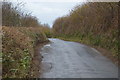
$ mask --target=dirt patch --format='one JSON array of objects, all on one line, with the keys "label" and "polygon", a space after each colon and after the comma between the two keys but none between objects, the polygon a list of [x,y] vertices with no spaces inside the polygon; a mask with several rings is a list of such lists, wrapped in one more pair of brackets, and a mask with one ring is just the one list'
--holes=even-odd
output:
[{"label": "dirt patch", "polygon": [[87,46],[92,47],[99,51],[101,54],[109,59],[115,64],[116,64],[118,67],[119,63],[118,57],[112,55],[114,54],[108,50],[97,46],[93,46],[91,45],[85,44],[78,42],[79,43]]},{"label": "dirt patch", "polygon": [[113,56],[113,54],[111,52],[105,49],[98,47],[93,47],[96,48],[100,53],[101,51],[101,55],[102,54],[106,57],[110,59],[114,64],[118,65],[118,61],[119,63],[118,58],[119,57]]},{"label": "dirt patch", "polygon": [[119,60],[118,62],[118,57],[117,56],[113,56],[113,53],[106,49],[96,46],[89,45],[87,44],[82,44],[84,45],[88,45],[86,46],[92,47],[99,51],[101,54],[109,59],[115,64],[118,66]]},{"label": "dirt patch", "polygon": [[50,42],[48,41],[44,41],[46,42],[39,42],[36,46],[34,50],[35,50],[34,58],[32,60],[30,73],[30,77],[33,78],[39,78],[42,71],[41,69],[41,65],[42,57],[40,53],[41,49],[43,46],[44,45]]}]

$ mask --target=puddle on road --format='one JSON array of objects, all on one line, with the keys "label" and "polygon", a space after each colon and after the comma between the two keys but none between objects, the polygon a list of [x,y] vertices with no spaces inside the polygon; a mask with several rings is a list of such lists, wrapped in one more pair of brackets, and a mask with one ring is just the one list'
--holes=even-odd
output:
[{"label": "puddle on road", "polygon": [[43,60],[47,57],[47,54],[48,56],[51,49],[51,44],[46,44],[48,45],[44,45],[44,47],[42,49],[41,54],[43,58],[42,59],[42,63],[41,64],[42,66],[41,67],[42,73],[50,72],[50,71],[52,67],[52,63],[51,62],[47,62]]},{"label": "puddle on road", "polygon": [[41,52],[42,54],[47,53],[49,53],[51,49],[51,44],[47,44],[46,46],[45,44],[43,48],[41,48]]},{"label": "puddle on road", "polygon": [[48,72],[52,69],[52,63],[48,62],[42,62],[42,66],[41,69],[43,73]]},{"label": "puddle on road", "polygon": [[50,47],[51,45],[50,44],[46,44],[46,45],[43,46],[45,47]]}]

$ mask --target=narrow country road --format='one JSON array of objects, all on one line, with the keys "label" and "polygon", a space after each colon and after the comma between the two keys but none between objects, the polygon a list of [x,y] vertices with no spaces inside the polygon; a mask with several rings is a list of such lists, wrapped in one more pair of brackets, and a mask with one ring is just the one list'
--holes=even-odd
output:
[{"label": "narrow country road", "polygon": [[105,57],[100,53],[96,50],[95,49],[84,45],[76,42],[64,41],[59,39],[55,39],[51,38],[50,41],[52,42],[48,44],[43,47],[41,52],[43,57],[42,64],[42,68],[43,72],[41,76],[43,78],[117,78],[118,76],[118,71],[117,66],[113,64],[110,60]]}]

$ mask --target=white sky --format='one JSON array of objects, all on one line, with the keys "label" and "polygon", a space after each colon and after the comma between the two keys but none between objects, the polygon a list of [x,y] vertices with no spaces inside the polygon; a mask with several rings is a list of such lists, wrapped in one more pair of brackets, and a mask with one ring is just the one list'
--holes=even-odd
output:
[{"label": "white sky", "polygon": [[66,15],[69,13],[69,9],[70,11],[73,7],[74,9],[74,6],[78,3],[74,2],[30,2],[26,4],[26,6],[27,10],[32,11],[32,14],[38,18],[41,23],[48,23],[51,27],[53,23],[56,18]]},{"label": "white sky", "polygon": [[32,15],[37,17],[40,23],[41,21],[42,24],[46,23],[50,25],[51,28],[53,24],[53,23],[55,20],[56,19],[59,17],[61,17],[65,15],[69,14],[70,10],[74,8],[77,4],[81,4],[82,3],[75,1],[77,2],[62,2],[59,0],[61,2],[42,2],[41,0],[41,2],[37,0],[33,1],[34,0],[26,0],[22,1],[19,1],[16,3],[21,2],[25,3],[24,7],[23,7],[25,12],[32,12]]},{"label": "white sky", "polygon": [[10,1],[14,2],[18,1],[16,2],[21,2],[25,3],[25,4],[24,8],[26,12],[32,12],[32,15],[37,17],[38,19],[42,24],[47,23],[52,27],[52,25],[56,18],[63,16],[68,14],[70,10],[74,8],[77,4],[82,4],[80,3],[87,1],[85,0],[10,0]]}]

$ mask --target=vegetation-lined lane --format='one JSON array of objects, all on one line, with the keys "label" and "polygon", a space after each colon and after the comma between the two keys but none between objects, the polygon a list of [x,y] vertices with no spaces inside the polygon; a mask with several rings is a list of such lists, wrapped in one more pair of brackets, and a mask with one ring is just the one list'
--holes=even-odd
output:
[{"label": "vegetation-lined lane", "polygon": [[77,41],[81,43],[88,44],[94,46],[98,46],[102,48],[106,49],[113,53],[112,56],[117,59],[118,53],[118,11],[119,7],[117,2],[112,2],[104,3],[106,2],[99,3],[101,2],[89,3],[90,2],[86,3],[85,4],[76,6],[67,16],[64,16],[57,19],[56,20],[53,25],[54,34],[57,38],[61,37],[66,40]]},{"label": "vegetation-lined lane", "polygon": [[113,64],[110,60],[103,56],[98,51],[93,48],[89,47],[79,43],[73,42],[65,41],[58,39],[50,39],[51,43],[47,45],[45,45],[42,49],[43,61],[42,60],[43,66],[43,70],[46,70],[43,73],[42,77],[45,78],[117,78],[118,74],[118,70],[116,65]]},{"label": "vegetation-lined lane", "polygon": [[[117,3],[108,2],[108,3],[93,2],[93,3],[89,2],[83,3],[77,6],[73,9],[71,10],[69,14],[63,17],[57,18],[53,24],[52,29],[46,22],[45,24],[41,23],[38,18],[40,18],[38,14],[38,16],[34,16],[30,13],[25,11],[24,3],[17,3],[11,2],[4,0],[2,3],[1,11],[2,13],[2,38],[1,36],[2,42],[2,53],[0,53],[1,56],[2,54],[2,77],[5,78],[26,78],[35,77],[35,78],[39,77],[41,70],[41,58],[42,58],[40,53],[38,53],[40,49],[39,49],[44,43],[50,41],[46,38],[55,37],[60,38],[64,40],[74,41],[78,42],[97,47],[103,48],[110,51],[111,53],[112,54],[108,53],[108,55],[114,59],[117,64],[118,60],[118,34],[118,8],[120,9]],[[43,73],[43,77],[64,77],[68,78],[69,77],[73,78],[82,77],[117,77],[117,68],[111,61],[104,57],[98,52],[94,49],[83,45],[78,43],[72,42],[63,41],[58,39],[50,39],[52,43],[51,44],[44,47],[42,52],[43,58],[43,66],[45,67],[44,71],[51,71],[49,72]],[[50,18],[49,15],[46,21],[53,17],[53,13]],[[40,13],[44,9],[41,9]],[[59,14],[61,15],[61,11]],[[0,70],[1,72],[1,67]]]}]

